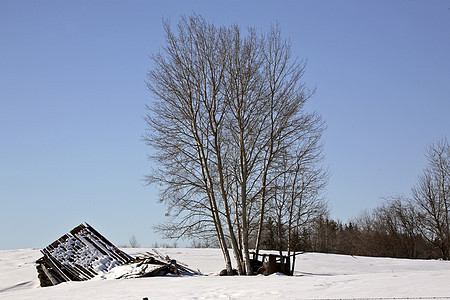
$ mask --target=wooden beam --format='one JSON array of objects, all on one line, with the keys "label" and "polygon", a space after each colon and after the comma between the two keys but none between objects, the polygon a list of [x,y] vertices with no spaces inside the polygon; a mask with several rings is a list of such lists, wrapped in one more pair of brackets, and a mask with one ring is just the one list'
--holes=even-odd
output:
[{"label": "wooden beam", "polygon": [[53,285],[56,285],[60,283],[60,282],[53,277],[50,272],[45,266],[44,264],[40,264],[40,266],[43,271],[49,280],[50,280]]}]

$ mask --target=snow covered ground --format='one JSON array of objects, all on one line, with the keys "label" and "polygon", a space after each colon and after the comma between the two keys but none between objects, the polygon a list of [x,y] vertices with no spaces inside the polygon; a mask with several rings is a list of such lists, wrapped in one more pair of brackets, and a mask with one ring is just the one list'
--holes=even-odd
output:
[{"label": "snow covered ground", "polygon": [[[193,269],[199,269],[204,276],[180,277],[174,276],[117,280],[96,278],[90,281],[65,283],[52,287],[40,288],[34,262],[41,256],[40,249],[0,250],[0,299],[142,299],[146,297],[150,299],[313,299],[352,299],[356,298],[387,299],[450,299],[450,262],[446,261],[356,257],[330,254],[308,253],[297,256],[296,271],[294,277],[279,275],[243,277],[218,277],[218,273],[224,266],[220,250],[216,249],[157,249],[162,253],[187,264]],[[130,254],[134,255],[149,249],[123,249]]]}]

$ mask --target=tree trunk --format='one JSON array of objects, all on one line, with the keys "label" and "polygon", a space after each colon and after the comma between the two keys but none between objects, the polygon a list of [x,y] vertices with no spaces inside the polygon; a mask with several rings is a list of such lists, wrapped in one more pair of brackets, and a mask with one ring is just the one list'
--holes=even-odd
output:
[{"label": "tree trunk", "polygon": [[220,149],[219,151],[216,140],[217,152],[217,160],[219,177],[219,181],[220,191],[222,196],[222,200],[224,205],[225,215],[227,221],[228,229],[230,235],[230,239],[232,244],[232,247],[236,261],[239,275],[243,275],[242,259],[239,248],[234,231],[232,222],[230,214],[230,209],[229,207],[227,194],[225,190],[224,183],[223,169],[222,162],[220,154]]},{"label": "tree trunk", "polygon": [[266,194],[266,185],[267,177],[266,172],[264,175],[263,173],[262,185],[261,200],[260,211],[258,229],[257,235],[255,243],[255,250],[257,256],[259,253],[262,234],[264,222],[265,214]]}]

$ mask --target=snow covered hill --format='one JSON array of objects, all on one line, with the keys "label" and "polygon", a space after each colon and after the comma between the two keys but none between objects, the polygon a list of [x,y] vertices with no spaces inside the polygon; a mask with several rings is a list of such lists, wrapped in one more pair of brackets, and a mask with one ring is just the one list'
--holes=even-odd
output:
[{"label": "snow covered hill", "polygon": [[[330,254],[308,253],[297,256],[295,275],[291,277],[282,275],[239,277],[218,277],[218,273],[224,266],[220,250],[216,249],[157,249],[162,253],[201,271],[204,276],[180,277],[176,276],[114,280],[104,280],[100,276],[89,281],[63,283],[53,287],[40,288],[34,263],[41,255],[39,249],[0,250],[0,299],[142,299],[146,297],[150,299],[328,299],[350,299],[357,298],[388,299],[450,299],[450,262],[446,261],[356,257]],[[129,254],[135,255],[150,249],[123,249]]]}]

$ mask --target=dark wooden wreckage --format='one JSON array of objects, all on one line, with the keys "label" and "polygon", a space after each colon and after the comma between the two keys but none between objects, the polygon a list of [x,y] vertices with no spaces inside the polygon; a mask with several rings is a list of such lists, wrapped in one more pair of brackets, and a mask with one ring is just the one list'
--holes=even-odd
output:
[{"label": "dark wooden wreckage", "polygon": [[41,250],[43,256],[36,261],[39,281],[42,287],[56,285],[63,282],[72,281],[83,281],[88,280],[100,274],[106,274],[113,268],[130,265],[132,271],[125,270],[125,272],[114,278],[134,278],[139,277],[162,276],[167,274],[188,275],[198,275],[199,273],[190,269],[185,265],[163,256],[154,249],[154,253],[147,252],[139,257],[134,258],[119,249],[110,242],[93,228],[89,224],[85,223],[76,227],[51,244]]},{"label": "dark wooden wreckage", "polygon": [[81,281],[90,279],[99,274],[100,271],[106,271],[116,266],[128,263],[133,260],[133,258],[115,246],[88,224],[86,223],[78,226],[71,230],[71,231],[41,250],[43,257],[36,261],[39,280],[42,286],[49,286],[68,281]]}]

